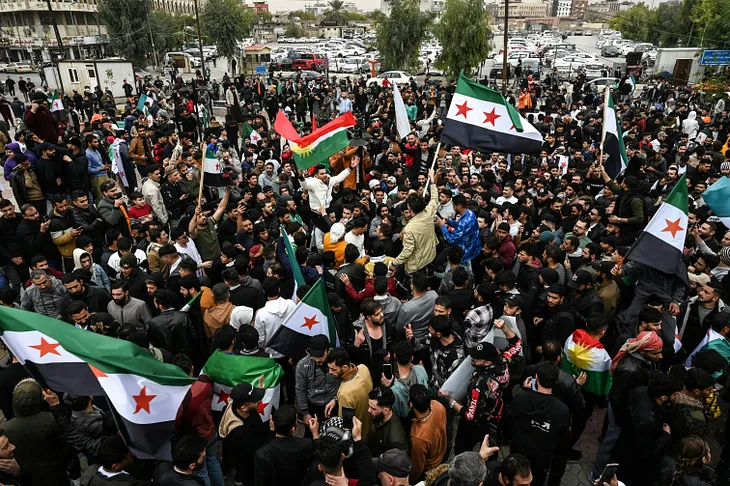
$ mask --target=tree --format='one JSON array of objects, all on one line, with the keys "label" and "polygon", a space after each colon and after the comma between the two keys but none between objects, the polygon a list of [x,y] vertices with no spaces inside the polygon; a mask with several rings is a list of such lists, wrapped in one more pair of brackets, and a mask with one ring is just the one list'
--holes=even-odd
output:
[{"label": "tree", "polygon": [[305,33],[303,28],[299,24],[295,23],[291,23],[287,25],[287,26],[284,32],[284,36],[289,37],[305,37]]},{"label": "tree", "polygon": [[314,13],[303,10],[297,10],[289,13],[289,19],[293,19],[293,18],[297,17],[303,22],[312,22],[316,20],[316,17]]},{"label": "tree", "polygon": [[147,57],[151,50],[151,46],[147,16],[151,10],[151,3],[147,0],[99,0],[97,5],[99,19],[106,27],[112,48],[120,55],[137,66],[143,67],[147,66]]},{"label": "tree", "polygon": [[487,11],[483,0],[446,0],[445,9],[439,22],[435,27],[435,34],[442,46],[442,51],[436,62],[436,66],[444,70],[446,75],[451,78],[457,77],[462,70],[469,75],[472,68],[480,65],[487,57],[492,46],[489,24],[491,16]]},{"label": "tree", "polygon": [[648,42],[651,40],[650,36],[653,35],[653,27],[656,23],[656,11],[648,8],[645,4],[641,3],[623,12],[618,12],[616,16],[609,21],[609,26],[613,29],[618,30],[624,38],[644,42]]},{"label": "tree", "polygon": [[346,12],[344,8],[344,0],[329,0],[328,5],[329,9],[324,12],[324,19],[330,21],[334,21],[338,25],[344,25],[346,21]]},{"label": "tree", "polygon": [[234,56],[238,50],[238,42],[247,36],[250,32],[253,16],[249,9],[244,6],[237,0],[208,0],[202,10],[200,17],[203,31],[212,43],[216,45],[218,56],[229,58]]},{"label": "tree", "polygon": [[432,14],[421,12],[419,0],[391,0],[391,11],[390,16],[383,16],[376,24],[376,47],[380,54],[381,66],[386,70],[410,69],[418,67],[418,55],[421,43],[432,21]]},{"label": "tree", "polygon": [[696,42],[693,44],[703,48],[707,48],[726,49],[730,44],[730,20],[728,17],[728,12],[730,8],[730,0],[699,0],[696,5],[692,8],[691,19],[695,26],[697,31],[695,36]]},{"label": "tree", "polygon": [[195,21],[193,17],[189,15],[178,15],[174,16],[164,11],[157,10],[149,13],[149,17],[150,25],[156,50],[162,54],[169,51],[178,51],[185,42],[185,31],[186,27],[195,27]]}]

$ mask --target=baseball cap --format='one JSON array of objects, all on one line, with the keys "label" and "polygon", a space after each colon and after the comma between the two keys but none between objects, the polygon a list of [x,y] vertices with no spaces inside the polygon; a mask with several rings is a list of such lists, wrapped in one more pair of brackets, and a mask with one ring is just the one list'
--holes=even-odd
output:
[{"label": "baseball cap", "polygon": [[21,153],[18,153],[14,155],[14,159],[18,165],[28,160],[27,156]]},{"label": "baseball cap", "polygon": [[136,256],[130,253],[125,255],[120,258],[120,268],[137,268],[138,262]]},{"label": "baseball cap", "polygon": [[230,396],[234,403],[239,405],[244,403],[257,402],[261,401],[264,397],[265,393],[263,389],[255,387],[248,383],[242,383],[235,386],[232,390]]},{"label": "baseball cap", "polygon": [[577,289],[581,285],[589,285],[593,283],[593,279],[590,273],[584,270],[578,270],[573,276],[571,280],[568,284],[568,288]]},{"label": "baseball cap", "polygon": [[688,277],[689,281],[693,282],[702,286],[703,286],[707,285],[710,281],[711,280],[709,276],[703,273],[704,274],[698,274],[688,273]]},{"label": "baseball cap", "polygon": [[611,275],[611,272],[615,265],[613,262],[605,261],[595,261],[592,265],[595,270],[604,274]]},{"label": "baseball cap", "polygon": [[493,361],[498,357],[498,352],[496,348],[493,344],[486,342],[480,342],[475,346],[469,349],[468,352],[469,356],[474,359],[480,359],[489,361]]},{"label": "baseball cap", "polygon": [[213,293],[216,300],[220,300],[226,297],[229,293],[229,289],[225,283],[216,283],[212,289]]},{"label": "baseball cap", "polygon": [[403,450],[394,448],[386,451],[378,457],[373,459],[373,465],[378,473],[380,472],[384,472],[398,478],[405,478],[409,477],[411,470],[411,461],[408,455]]},{"label": "baseball cap", "polygon": [[56,146],[48,142],[40,142],[36,147],[37,153],[42,154],[42,152],[52,150],[56,150]]},{"label": "baseball cap", "polygon": [[553,241],[554,241],[555,237],[555,233],[554,233],[550,231],[544,231],[540,233],[539,240],[542,243],[549,243]]},{"label": "baseball cap", "polygon": [[517,294],[509,294],[503,301],[505,306],[516,307],[517,307],[521,308],[523,304],[523,300],[521,296]]},{"label": "baseball cap", "polygon": [[310,356],[315,357],[322,357],[325,353],[330,347],[330,343],[328,337],[322,334],[314,335],[310,340],[310,346],[309,348]]}]

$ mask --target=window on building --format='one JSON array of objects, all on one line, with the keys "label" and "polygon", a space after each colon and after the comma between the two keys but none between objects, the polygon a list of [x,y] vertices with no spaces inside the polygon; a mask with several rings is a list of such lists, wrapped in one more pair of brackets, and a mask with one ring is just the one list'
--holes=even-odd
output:
[{"label": "window on building", "polygon": [[87,73],[89,79],[92,80],[96,79],[96,72],[93,65],[86,65]]},{"label": "window on building", "polygon": [[74,68],[68,68],[68,77],[70,82],[73,83],[79,83],[79,79],[77,70]]}]

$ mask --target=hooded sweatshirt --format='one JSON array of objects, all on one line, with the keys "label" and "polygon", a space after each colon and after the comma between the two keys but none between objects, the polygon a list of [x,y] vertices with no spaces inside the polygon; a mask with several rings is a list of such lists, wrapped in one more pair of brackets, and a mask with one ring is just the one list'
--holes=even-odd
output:
[{"label": "hooded sweatshirt", "polygon": [[109,292],[111,291],[111,283],[109,277],[100,265],[93,262],[93,255],[79,248],[74,249],[72,254],[74,265],[74,269],[72,270],[83,269],[80,260],[84,255],[88,255],[91,259],[92,263],[91,266],[92,282],[98,286],[104,288]]},{"label": "hooded sweatshirt", "polygon": [[271,349],[266,348],[267,345],[278,329],[295,308],[295,304],[292,300],[279,297],[275,300],[271,300],[267,301],[263,308],[258,311],[255,320],[255,327],[259,334],[259,348],[265,348],[268,353],[274,358],[281,358],[283,355]]},{"label": "hooded sweatshirt", "polygon": [[231,315],[235,307],[230,301],[224,303],[215,305],[205,310],[204,315],[205,332],[208,339],[211,339],[217,328],[230,324]]}]

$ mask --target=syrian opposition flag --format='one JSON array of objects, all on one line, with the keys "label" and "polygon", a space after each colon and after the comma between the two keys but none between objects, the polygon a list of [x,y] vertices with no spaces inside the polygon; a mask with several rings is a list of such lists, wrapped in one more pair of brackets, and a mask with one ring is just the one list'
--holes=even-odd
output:
[{"label": "syrian opposition flag", "polygon": [[149,108],[153,105],[154,101],[153,99],[144,94],[141,94],[136,108],[144,114],[148,124],[151,126],[154,121],[149,110]]},{"label": "syrian opposition flag", "polygon": [[448,111],[440,141],[447,144],[457,145],[481,152],[531,153],[540,153],[543,141],[543,135],[514,109],[506,100],[500,92],[469,80],[461,73],[450,107]]},{"label": "syrian opposition flag", "polygon": [[355,126],[357,122],[352,112],[347,112],[308,135],[301,138],[284,113],[280,110],[277,115],[274,127],[277,132],[289,141],[297,166],[301,170],[305,170],[319,163],[326,163],[329,157],[348,146],[347,128]]},{"label": "syrian opposition flag", "polygon": [[305,356],[312,336],[323,334],[327,336],[333,348],[339,345],[335,323],[332,316],[323,280],[319,278],[276,332],[267,346],[286,356],[292,357],[295,361]]},{"label": "syrian opposition flag", "polygon": [[285,246],[285,251],[290,263],[294,284],[294,290],[292,298],[296,303],[298,300],[297,291],[300,286],[304,286],[305,282],[295,255],[289,236],[283,228],[281,229]]},{"label": "syrian opposition flag", "polygon": [[58,90],[54,90],[54,92],[48,95],[48,99],[50,107],[50,111],[53,112],[57,111],[64,110],[64,106],[61,100]]},{"label": "syrian opposition flag", "polygon": [[621,128],[617,118],[612,97],[610,93],[610,89],[606,86],[603,119],[603,132],[602,141],[603,153],[607,156],[604,165],[607,174],[614,179],[627,168],[628,161]]},{"label": "syrian opposition flag", "polygon": [[224,177],[220,163],[211,150],[206,147],[205,154],[203,161],[203,166],[204,176],[203,184],[207,186],[214,186],[216,187],[224,185]]},{"label": "syrian opposition flag", "polygon": [[248,123],[244,123],[243,132],[243,138],[248,140],[251,144],[258,144],[258,141],[262,139],[261,135],[250,125]]},{"label": "syrian opposition flag", "polygon": [[594,339],[584,330],[578,329],[567,339],[564,346],[563,357],[561,361],[563,369],[572,375],[577,376],[582,372],[586,372],[586,381],[582,388],[599,396],[607,396],[612,384],[612,376],[610,372],[611,358],[600,342]]},{"label": "syrian opposition flag", "polygon": [[130,450],[139,458],[169,460],[171,455],[169,437],[175,430],[175,419],[179,408],[193,381],[176,366],[162,363],[152,357],[147,351],[132,343],[80,329],[66,323],[36,313],[5,307],[0,307],[0,329],[2,340],[28,371],[42,386],[61,392],[77,395],[106,396],[111,406],[120,432]]},{"label": "syrian opposition flag", "polygon": [[699,344],[692,352],[683,364],[688,368],[692,366],[692,361],[695,355],[696,354],[701,351],[711,349],[715,350],[722,356],[726,358],[730,356],[730,342],[722,335],[710,328],[703,339]]},{"label": "syrian opposition flag", "polygon": [[682,255],[688,226],[688,202],[686,178],[686,173],[679,178],[675,186],[659,209],[640,235],[636,242],[625,255],[625,259],[646,265],[664,273],[677,276],[688,286],[687,268],[682,259]]},{"label": "syrian opposition flag", "polygon": [[701,196],[714,215],[718,216],[723,224],[730,229],[730,178],[726,177],[722,177],[711,185]]},{"label": "syrian opposition flag", "polygon": [[254,386],[259,386],[260,377],[264,377],[263,386],[265,394],[258,408],[258,412],[263,422],[268,420],[272,412],[272,408],[278,408],[280,399],[280,384],[284,369],[271,358],[248,356],[229,354],[216,350],[207,361],[202,372],[210,377],[214,383],[214,394],[212,402],[212,410],[224,411],[229,402],[232,388],[241,383],[248,383]]}]

